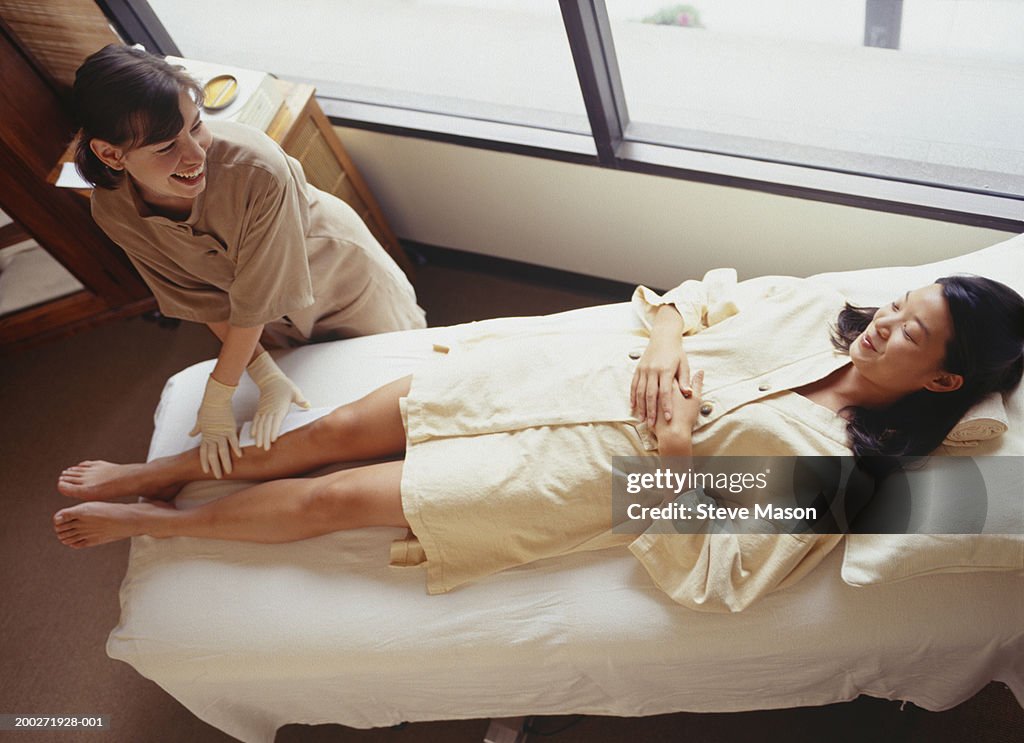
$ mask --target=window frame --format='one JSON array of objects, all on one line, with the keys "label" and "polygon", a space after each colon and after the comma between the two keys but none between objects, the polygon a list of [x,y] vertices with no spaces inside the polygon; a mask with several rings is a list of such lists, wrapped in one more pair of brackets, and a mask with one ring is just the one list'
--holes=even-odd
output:
[{"label": "window frame", "polygon": [[[706,152],[673,145],[650,144],[630,138],[630,123],[613,44],[609,18],[603,0],[558,0],[593,136],[554,131],[525,125],[487,121],[461,116],[317,96],[320,105],[334,125],[573,163],[680,179],[1010,232],[1024,232],[1024,195],[989,194],[889,177]],[[153,53],[182,55],[147,0],[97,0],[102,9],[128,43],[142,43]]]}]

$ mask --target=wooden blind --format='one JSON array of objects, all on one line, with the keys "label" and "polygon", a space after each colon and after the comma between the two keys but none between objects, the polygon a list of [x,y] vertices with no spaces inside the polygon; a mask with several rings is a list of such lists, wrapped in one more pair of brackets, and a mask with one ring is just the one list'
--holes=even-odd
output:
[{"label": "wooden blind", "polygon": [[121,41],[94,0],[0,0],[0,17],[22,46],[58,87],[69,90],[73,83],[76,70],[88,55],[109,44]]}]

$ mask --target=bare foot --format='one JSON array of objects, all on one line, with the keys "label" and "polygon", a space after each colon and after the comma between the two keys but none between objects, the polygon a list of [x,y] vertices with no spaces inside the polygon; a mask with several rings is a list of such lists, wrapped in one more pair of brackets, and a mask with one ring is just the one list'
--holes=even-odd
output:
[{"label": "bare foot", "polygon": [[154,518],[163,512],[176,510],[172,504],[159,502],[132,503],[128,504],[117,503],[89,502],[58,511],[53,518],[54,527],[59,539],[63,544],[76,549],[98,545],[143,534]]},{"label": "bare foot", "polygon": [[85,461],[64,470],[60,475],[57,486],[59,492],[65,496],[87,501],[106,500],[126,496],[151,498],[161,500],[168,500],[176,495],[181,486],[155,486],[147,478],[145,464],[115,464],[104,461]]}]

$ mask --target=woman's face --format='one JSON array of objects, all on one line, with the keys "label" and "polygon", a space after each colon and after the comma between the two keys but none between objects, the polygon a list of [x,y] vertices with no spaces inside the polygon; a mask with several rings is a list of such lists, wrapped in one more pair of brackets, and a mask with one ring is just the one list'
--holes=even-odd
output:
[{"label": "woman's face", "polygon": [[144,201],[155,206],[178,208],[190,205],[192,201],[206,187],[206,152],[212,143],[212,136],[200,118],[198,107],[186,91],[181,91],[179,98],[179,106],[184,126],[173,139],[126,150],[95,140],[93,148],[104,162],[112,167],[125,170],[136,184]]},{"label": "woman's face", "polygon": [[948,374],[943,368],[947,345],[953,335],[952,319],[940,284],[933,284],[907,293],[885,306],[879,308],[869,326],[850,346],[850,356],[856,370],[874,386],[892,393],[907,394],[923,388],[935,391],[946,391],[958,388],[963,380],[957,375]]}]

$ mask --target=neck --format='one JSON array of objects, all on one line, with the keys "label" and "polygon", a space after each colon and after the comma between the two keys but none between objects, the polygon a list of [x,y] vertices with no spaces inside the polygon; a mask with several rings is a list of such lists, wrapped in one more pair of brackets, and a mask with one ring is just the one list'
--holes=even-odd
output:
[{"label": "neck", "polygon": [[865,408],[881,408],[888,407],[902,398],[904,393],[882,388],[863,377],[851,362],[834,373],[829,381],[829,386],[833,395],[842,400],[845,406],[853,406]]},{"label": "neck", "polygon": [[140,198],[141,204],[149,213],[141,216],[157,215],[180,221],[186,219],[190,216],[194,199],[179,197],[163,196],[151,193],[133,180],[133,185]]}]

